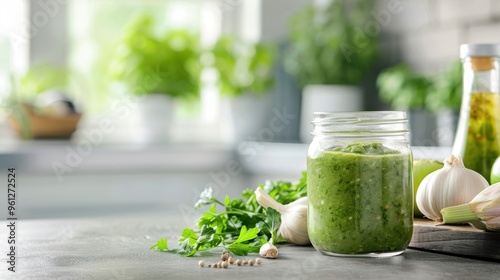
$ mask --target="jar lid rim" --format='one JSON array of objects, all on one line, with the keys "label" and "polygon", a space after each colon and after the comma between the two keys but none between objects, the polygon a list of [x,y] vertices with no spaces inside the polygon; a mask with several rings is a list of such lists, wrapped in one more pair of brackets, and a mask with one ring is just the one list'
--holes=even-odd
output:
[{"label": "jar lid rim", "polygon": [[355,112],[314,112],[313,117],[312,123],[319,123],[327,121],[352,122],[357,122],[369,120],[384,121],[407,121],[407,117],[406,112],[402,111],[359,111]]},{"label": "jar lid rim", "polygon": [[500,44],[462,44],[460,47],[460,58],[463,59],[470,56],[483,57],[489,57],[493,56],[496,57],[500,57]]},{"label": "jar lid rim", "polygon": [[405,111],[363,111],[359,112],[315,112],[314,117],[312,121],[313,127],[312,135],[316,136],[321,135],[332,135],[345,137],[350,135],[352,136],[356,135],[361,136],[403,135],[408,132],[408,120]]}]

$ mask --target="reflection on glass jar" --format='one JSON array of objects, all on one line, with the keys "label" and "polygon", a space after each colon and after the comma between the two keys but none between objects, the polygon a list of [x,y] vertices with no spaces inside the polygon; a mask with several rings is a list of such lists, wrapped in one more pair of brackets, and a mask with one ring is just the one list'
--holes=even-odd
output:
[{"label": "reflection on glass jar", "polygon": [[398,255],[406,249],[412,237],[413,223],[413,197],[412,156],[408,141],[407,120],[404,112],[354,112],[352,113],[316,113],[313,120],[314,128],[313,132],[314,138],[309,148],[307,164],[308,186],[308,231],[311,242],[316,249],[325,254],[347,256],[371,256],[378,257]]}]

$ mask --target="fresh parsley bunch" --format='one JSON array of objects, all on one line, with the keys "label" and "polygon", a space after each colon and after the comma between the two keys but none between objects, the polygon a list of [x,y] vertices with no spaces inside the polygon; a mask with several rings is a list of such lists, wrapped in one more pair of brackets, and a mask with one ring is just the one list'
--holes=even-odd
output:
[{"label": "fresh parsley bunch", "polygon": [[[167,240],[163,238],[159,240],[149,249],[178,253],[184,256],[193,256],[196,252],[208,250],[222,246],[236,255],[246,255],[250,253],[259,251],[260,246],[268,242],[273,244],[282,241],[277,235],[280,224],[280,214],[273,209],[260,206],[256,200],[254,190],[250,189],[243,191],[241,198],[231,199],[226,196],[223,202],[214,197],[212,188],[207,188],[201,194],[195,205],[195,210],[205,206],[209,206],[208,211],[204,213],[198,221],[196,229],[185,228],[179,240],[179,249],[169,249]],[[264,189],[269,195],[282,204],[287,204],[307,195],[306,190],[306,174],[304,171],[298,183],[279,181],[268,181],[264,184],[258,186]],[[219,212],[217,208],[224,209]]]}]

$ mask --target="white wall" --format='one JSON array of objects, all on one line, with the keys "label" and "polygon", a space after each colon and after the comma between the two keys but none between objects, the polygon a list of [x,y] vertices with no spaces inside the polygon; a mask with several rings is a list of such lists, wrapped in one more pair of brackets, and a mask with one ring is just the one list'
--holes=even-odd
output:
[{"label": "white wall", "polygon": [[435,0],[377,0],[377,12],[385,8],[391,2],[400,2],[402,6],[402,12],[393,18],[388,26],[384,30],[386,40],[394,40],[401,55],[400,59],[412,65],[414,69],[422,73],[432,74],[437,72],[447,65],[451,61],[459,58],[459,45],[465,43],[500,43],[500,1],[494,0]]},{"label": "white wall", "polygon": [[261,13],[262,11],[261,19],[262,17],[261,30],[262,38],[264,41],[275,42],[280,42],[285,41],[288,37],[288,30],[287,25],[289,16],[304,7],[310,1],[306,0],[262,0]]}]

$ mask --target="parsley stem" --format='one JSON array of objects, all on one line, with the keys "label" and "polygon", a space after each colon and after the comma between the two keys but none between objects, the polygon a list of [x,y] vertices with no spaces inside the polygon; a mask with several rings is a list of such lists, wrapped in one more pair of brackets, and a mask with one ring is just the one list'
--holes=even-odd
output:
[{"label": "parsley stem", "polygon": [[225,207],[225,204],[213,197],[210,199],[210,200],[220,205]]},{"label": "parsley stem", "polygon": [[227,214],[241,215],[258,216],[264,216],[260,213],[257,213],[249,211],[243,210],[238,209],[238,210],[227,211],[219,213],[216,215],[213,216],[219,216]]}]

